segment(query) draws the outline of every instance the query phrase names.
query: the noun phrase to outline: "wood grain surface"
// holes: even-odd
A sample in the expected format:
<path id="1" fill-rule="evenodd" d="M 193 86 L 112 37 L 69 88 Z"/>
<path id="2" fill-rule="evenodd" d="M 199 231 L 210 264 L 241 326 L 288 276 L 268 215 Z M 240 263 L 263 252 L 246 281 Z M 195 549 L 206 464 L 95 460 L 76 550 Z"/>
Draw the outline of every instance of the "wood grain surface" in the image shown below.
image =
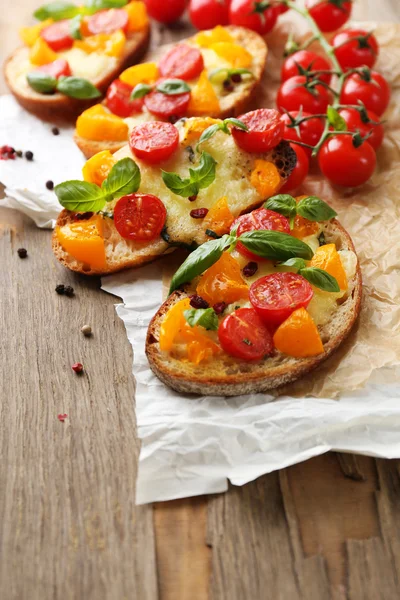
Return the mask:
<path id="1" fill-rule="evenodd" d="M 131 374 L 132 353 L 121 323 L 114 312 L 114 298 L 99 292 L 99 281 L 82 278 L 66 271 L 52 257 L 49 232 L 37 230 L 31 222 L 14 211 L 0 209 L 0 321 L 2 340 L 0 344 L 0 599 L 5 600 L 395 600 L 400 596 L 400 462 L 338 456 L 332 453 L 266 476 L 222 495 L 159 504 L 153 507 L 134 507 L 138 449 L 133 402 L 134 384 Z M 1 59 L 18 44 L 17 27 L 29 22 L 36 0 L 15 0 L 10 9 L 0 11 Z M 356 0 L 354 15 L 357 19 L 400 20 L 399 0 Z M 188 34 L 184 25 L 172 29 L 158 28 L 153 37 L 153 46 Z M 75 298 L 59 297 L 53 289 L 58 282 L 75 286 Z M 73 362 L 83 362 L 87 372 L 79 378 L 70 368 Z M 93 338 L 83 338 L 79 328 L 86 322 L 94 328 Z M 28 248 L 29 257 L 21 261 L 16 253 L 19 246 Z M 59 413 L 69 414 L 64 423 L 56 419 Z"/>

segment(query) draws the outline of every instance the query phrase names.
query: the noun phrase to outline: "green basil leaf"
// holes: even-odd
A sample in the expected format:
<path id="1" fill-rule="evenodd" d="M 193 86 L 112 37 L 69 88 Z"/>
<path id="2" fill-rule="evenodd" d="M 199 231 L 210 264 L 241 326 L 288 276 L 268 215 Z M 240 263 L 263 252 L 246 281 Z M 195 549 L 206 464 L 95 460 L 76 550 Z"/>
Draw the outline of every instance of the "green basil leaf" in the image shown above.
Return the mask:
<path id="1" fill-rule="evenodd" d="M 217 123 L 212 125 L 205 129 L 201 135 L 196 147 L 196 149 L 198 148 L 200 144 L 211 138 L 218 130 L 221 130 L 221 124 Z"/>
<path id="2" fill-rule="evenodd" d="M 73 39 L 76 39 L 81 40 L 83 36 L 82 36 L 80 28 L 81 26 L 82 20 L 82 16 L 80 13 L 70 20 L 69 25 L 70 34 Z"/>
<path id="3" fill-rule="evenodd" d="M 69 97 L 79 99 L 92 99 L 100 97 L 102 94 L 91 82 L 85 79 L 72 76 L 67 77 L 63 76 L 58 79 L 57 86 L 57 91 Z"/>
<path id="4" fill-rule="evenodd" d="M 230 124 L 239 129 L 244 131 L 248 131 L 248 126 L 240 120 L 235 118 L 226 118 L 228 119 L 224 119 L 224 124 Z"/>
<path id="5" fill-rule="evenodd" d="M 34 71 L 26 75 L 28 83 L 32 89 L 39 93 L 47 94 L 52 93 L 56 90 L 57 83 L 57 79 L 46 73 L 38 71 Z"/>
<path id="6" fill-rule="evenodd" d="M 60 1 L 56 0 L 56 1 L 46 4 L 36 10 L 33 14 L 37 20 L 42 21 L 51 18 L 55 21 L 72 18 L 81 13 L 81 9 L 74 4 L 67 2 Z"/>
<path id="7" fill-rule="evenodd" d="M 243 68 L 228 68 L 220 68 L 214 69 L 210 72 L 208 77 L 210 81 L 214 81 L 222 83 L 223 79 L 229 78 L 233 75 L 249 75 L 254 77 L 253 72 L 247 69 Z"/>
<path id="8" fill-rule="evenodd" d="M 209 154 L 203 151 L 198 167 L 193 168 L 189 168 L 189 178 L 183 178 L 176 173 L 167 172 L 162 170 L 162 178 L 166 186 L 174 193 L 183 197 L 187 197 L 196 196 L 200 190 L 208 187 L 215 179 L 216 163 L 215 159 Z"/>
<path id="9" fill-rule="evenodd" d="M 200 275 L 214 264 L 221 256 L 224 250 L 228 248 L 235 240 L 235 238 L 227 234 L 220 238 L 204 243 L 190 254 L 178 269 L 172 279 L 169 292 L 170 294 L 183 284 L 192 281 L 196 276 Z"/>
<path id="10" fill-rule="evenodd" d="M 213 308 L 208 308 L 206 309 L 189 309 L 184 311 L 184 316 L 186 320 L 191 327 L 197 326 L 201 326 L 207 330 L 217 330 L 219 324 L 218 317 Z"/>
<path id="11" fill-rule="evenodd" d="M 102 189 L 104 193 L 112 199 L 116 199 L 128 194 L 135 193 L 139 188 L 141 180 L 141 175 L 140 170 L 136 163 L 129 157 L 119 160 L 111 169 L 109 174 L 102 184 Z"/>
<path id="12" fill-rule="evenodd" d="M 85 5 L 85 12 L 88 14 L 93 14 L 98 11 L 107 9 L 124 7 L 128 2 L 128 0 L 86 0 Z"/>
<path id="13" fill-rule="evenodd" d="M 100 187 L 92 183 L 79 180 L 70 180 L 55 186 L 54 190 L 61 205 L 68 210 L 79 212 L 98 212 L 103 208 L 106 202 L 106 196 Z"/>
<path id="14" fill-rule="evenodd" d="M 263 205 L 264 208 L 268 209 L 283 215 L 288 218 L 296 217 L 296 201 L 291 195 L 285 194 L 279 194 L 268 199 Z"/>
<path id="15" fill-rule="evenodd" d="M 326 221 L 331 219 L 337 216 L 337 213 L 325 202 L 319 198 L 315 196 L 310 196 L 303 199 L 297 204 L 297 214 L 311 221 Z"/>
<path id="16" fill-rule="evenodd" d="M 327 115 L 329 124 L 337 131 L 345 131 L 347 130 L 347 126 L 346 122 L 336 109 L 331 106 L 328 106 L 327 111 Z"/>
<path id="17" fill-rule="evenodd" d="M 280 264 L 282 265 L 279 266 L 285 266 L 292 267 L 298 270 L 306 268 L 306 263 L 302 258 L 298 258 L 294 257 L 296 258 L 291 258 Z"/>
<path id="18" fill-rule="evenodd" d="M 312 248 L 300 240 L 288 234 L 270 230 L 254 230 L 241 235 L 238 239 L 247 249 L 259 256 L 273 260 L 284 261 L 290 258 L 298 257 L 307 260 L 311 259 L 313 255 Z"/>
<path id="19" fill-rule="evenodd" d="M 184 81 L 180 79 L 167 79 L 162 82 L 156 87 L 157 91 L 167 95 L 178 95 L 192 91 L 188 84 Z"/>
<path id="20" fill-rule="evenodd" d="M 310 283 L 316 287 L 328 292 L 340 292 L 340 288 L 336 279 L 328 273 L 322 269 L 311 267 L 299 269 L 299 274 L 305 278 Z"/>
<path id="21" fill-rule="evenodd" d="M 132 91 L 130 96 L 130 100 L 139 99 L 150 93 L 153 89 L 151 85 L 146 84 L 142 83 L 140 83 L 136 85 Z"/>

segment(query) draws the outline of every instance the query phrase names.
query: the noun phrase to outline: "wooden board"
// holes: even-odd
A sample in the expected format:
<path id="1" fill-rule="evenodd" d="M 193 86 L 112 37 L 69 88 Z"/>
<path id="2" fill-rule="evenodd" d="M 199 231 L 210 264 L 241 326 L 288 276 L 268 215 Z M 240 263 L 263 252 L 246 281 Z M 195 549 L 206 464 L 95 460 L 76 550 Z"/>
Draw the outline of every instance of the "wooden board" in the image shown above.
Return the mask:
<path id="1" fill-rule="evenodd" d="M 0 214 L 1 371 L 0 420 L 0 599 L 14 600 L 396 600 L 400 593 L 400 461 L 385 461 L 362 457 L 345 461 L 334 454 L 318 457 L 219 496 L 171 502 L 152 507 L 134 507 L 134 495 L 138 450 L 133 403 L 134 383 L 131 374 L 132 351 L 113 307 L 115 299 L 98 291 L 98 282 L 70 274 L 54 261 L 50 249 L 50 233 L 38 230 L 17 212 L 1 209 Z M 37 1 L 17 0 L 10 11 L 2 11 L 0 27 L 4 55 L 17 44 L 17 28 L 27 21 Z M 357 0 L 354 13 L 359 19 L 400 19 L 398 0 Z M 185 26 L 171 29 L 159 28 L 153 38 L 153 45 L 187 36 Z M 56 283 L 69 283 L 76 289 L 76 298 L 58 297 L 54 290 Z M 86 375 L 78 378 L 69 368 L 76 360 L 85 363 Z M 94 328 L 93 339 L 85 339 L 79 330 L 85 322 Z M 29 259 L 20 260 L 15 250 L 22 245 L 28 249 Z M 64 424 L 57 420 L 58 413 L 68 413 Z"/>

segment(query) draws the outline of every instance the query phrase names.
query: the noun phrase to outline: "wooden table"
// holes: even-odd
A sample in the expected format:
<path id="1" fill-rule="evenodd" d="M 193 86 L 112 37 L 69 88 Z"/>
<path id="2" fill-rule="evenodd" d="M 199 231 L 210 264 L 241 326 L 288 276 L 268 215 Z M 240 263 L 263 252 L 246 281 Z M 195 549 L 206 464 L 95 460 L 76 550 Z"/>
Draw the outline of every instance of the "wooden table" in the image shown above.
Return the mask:
<path id="1" fill-rule="evenodd" d="M 192 499 L 135 508 L 134 497 L 139 446 L 132 407 L 134 384 L 131 373 L 132 351 L 113 306 L 115 299 L 99 291 L 99 282 L 74 276 L 55 263 L 50 248 L 50 232 L 41 231 L 15 211 L 0 210 L 1 369 L 0 450 L 0 599 L 14 600 L 396 600 L 400 591 L 400 462 L 329 454 L 263 477 L 253 483 L 214 497 Z M 15 0 L 8 11 L 2 10 L 0 30 L 4 55 L 17 45 L 17 28 L 28 20 L 37 0 Z M 361 19 L 400 20 L 398 0 L 356 0 L 355 17 Z M 158 42 L 185 36 L 185 30 L 176 26 L 172 32 L 160 29 L 153 38 Z M 59 297 L 53 290 L 58 282 L 74 285 L 76 298 Z M 84 362 L 88 373 L 82 378 L 75 377 L 69 366 L 77 360 Z M 85 322 L 95 327 L 93 339 L 84 338 L 79 330 Z M 15 250 L 22 245 L 28 249 L 29 259 L 20 261 Z M 69 414 L 64 424 L 57 420 L 58 413 Z"/>

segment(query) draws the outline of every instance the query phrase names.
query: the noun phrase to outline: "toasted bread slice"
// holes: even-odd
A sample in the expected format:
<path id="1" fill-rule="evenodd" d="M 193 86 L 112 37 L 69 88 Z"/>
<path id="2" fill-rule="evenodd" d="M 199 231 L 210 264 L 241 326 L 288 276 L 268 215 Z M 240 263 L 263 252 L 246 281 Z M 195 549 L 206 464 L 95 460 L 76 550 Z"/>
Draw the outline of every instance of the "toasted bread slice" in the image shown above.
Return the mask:
<path id="1" fill-rule="evenodd" d="M 169 190 L 162 181 L 160 166 L 151 166 L 135 158 L 141 170 L 141 184 L 138 192 L 153 194 L 163 201 L 167 209 L 166 230 L 171 240 L 183 246 L 194 243 L 201 244 L 210 239 L 200 221 L 191 217 L 189 213 L 193 209 L 203 207 L 211 208 L 221 197 L 228 196 L 231 212 L 235 217 L 260 205 L 265 198 L 261 197 L 250 183 L 248 176 L 256 159 L 261 158 L 274 164 L 281 177 L 281 186 L 287 180 L 296 163 L 296 155 L 287 142 L 282 142 L 269 153 L 262 155 L 251 155 L 239 149 L 234 142 L 232 137 L 218 131 L 214 137 L 204 143 L 203 149 L 211 153 L 217 162 L 217 174 L 215 180 L 208 188 L 201 190 L 194 202 L 176 195 Z M 110 218 L 104 218 L 103 234 L 105 241 L 106 267 L 100 271 L 80 262 L 63 250 L 58 240 L 57 229 L 74 221 L 75 214 L 64 210 L 59 216 L 53 236 L 53 250 L 58 260 L 71 270 L 91 275 L 101 275 L 144 264 L 166 252 L 171 246 L 160 237 L 150 243 L 139 243 L 121 237 Z M 183 140 L 176 156 L 161 165 L 164 170 L 184 173 L 191 164 L 188 160 L 185 143 Z M 116 158 L 121 159 L 132 155 L 128 146 L 117 153 Z M 196 118 L 188 119 L 182 126 L 183 129 Z M 181 131 L 181 137 L 184 141 L 185 133 Z"/>
<path id="2" fill-rule="evenodd" d="M 230 396 L 268 391 L 293 381 L 304 375 L 315 368 L 335 351 L 350 332 L 360 312 L 362 291 L 362 279 L 358 263 L 354 276 L 350 282 L 347 295 L 343 298 L 327 323 L 319 328 L 325 352 L 317 356 L 306 358 L 293 358 L 277 351 L 270 357 L 255 364 L 232 358 L 223 353 L 210 360 L 204 367 L 179 360 L 160 350 L 159 343 L 161 324 L 169 308 L 188 295 L 183 291 L 174 292 L 161 307 L 149 325 L 146 344 L 146 353 L 152 370 L 164 383 L 179 392 L 207 395 Z M 333 220 L 325 225 L 323 230 L 327 243 L 335 243 L 338 250 L 355 250 L 349 235 L 337 221 Z"/>
<path id="3" fill-rule="evenodd" d="M 30 49 L 25 46 L 17 48 L 5 61 L 3 69 L 5 79 L 10 90 L 20 104 L 26 109 L 44 120 L 58 121 L 73 120 L 85 109 L 99 101 L 97 100 L 78 100 L 59 93 L 48 95 L 39 93 L 33 90 L 26 81 L 26 74 L 30 69 L 29 53 Z M 107 64 L 96 78 L 90 79 L 93 84 L 103 93 L 122 70 L 139 61 L 147 50 L 150 39 L 150 26 L 141 31 L 132 33 L 127 38 L 123 55 L 119 59 L 108 56 Z"/>
<path id="4" fill-rule="evenodd" d="M 210 112 L 207 116 L 224 119 L 229 116 L 238 116 L 244 112 L 249 105 L 255 94 L 262 77 L 265 67 L 268 52 L 266 44 L 263 38 L 256 33 L 245 28 L 231 25 L 226 28 L 238 44 L 243 45 L 248 52 L 253 56 L 253 63 L 251 69 L 254 75 L 251 79 L 245 79 L 230 93 L 219 97 L 220 107 L 218 114 Z M 126 142 L 100 141 L 95 141 L 84 138 L 75 133 L 74 140 L 87 159 L 98 152 L 105 150 L 116 151 L 124 146 Z M 139 122 L 143 120 L 143 114 L 126 119 L 130 129 L 131 129 Z M 164 53 L 169 46 L 157 50 L 157 58 Z M 195 38 L 188 38 L 187 43 L 193 42 Z M 157 119 L 147 114 L 149 119 Z"/>

